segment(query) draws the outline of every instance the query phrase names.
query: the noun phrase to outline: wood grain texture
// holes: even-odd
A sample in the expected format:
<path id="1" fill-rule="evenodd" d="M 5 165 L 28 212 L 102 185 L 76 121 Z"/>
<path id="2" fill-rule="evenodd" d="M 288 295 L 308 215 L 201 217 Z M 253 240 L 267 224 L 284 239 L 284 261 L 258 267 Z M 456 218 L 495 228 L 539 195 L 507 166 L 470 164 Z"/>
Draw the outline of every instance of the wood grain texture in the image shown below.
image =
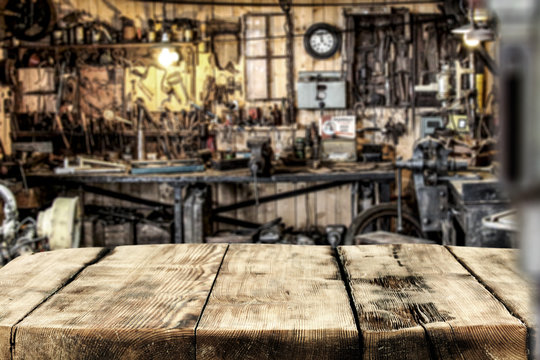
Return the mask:
<path id="1" fill-rule="evenodd" d="M 36 358 L 49 359 L 113 359 L 117 358 L 138 359 L 194 359 L 194 330 L 226 250 L 227 245 L 187 245 L 163 245 L 129 246 L 117 248 L 99 262 L 85 269 L 75 281 L 65 287 L 19 324 L 16 328 L 14 359 Z"/>
<path id="2" fill-rule="evenodd" d="M 527 355 L 527 330 L 523 323 L 511 315 L 503 305 L 459 263 L 446 248 L 435 245 L 368 245 L 341 247 L 339 251 L 348 277 L 359 318 L 364 347 L 364 358 L 411 359 L 525 359 Z"/>
<path id="3" fill-rule="evenodd" d="M 434 244 L 435 242 L 430 240 L 422 239 L 401 235 L 394 233 L 382 231 L 378 231 L 369 233 L 357 235 L 355 238 L 356 244 L 361 245 L 368 245 L 387 244 L 385 245 L 394 244 Z"/>
<path id="4" fill-rule="evenodd" d="M 23 256 L 17 258 L 0 269 L 0 360 L 11 359 L 10 348 L 11 329 L 34 309 L 59 289 L 79 271 L 98 257 L 101 249 L 97 248 L 88 248 L 86 249 L 69 249 Z"/>
<path id="5" fill-rule="evenodd" d="M 534 290 L 531 286 L 532 282 L 527 277 L 519 268 L 519 250 L 511 249 L 478 248 L 468 247 L 447 247 L 468 270 L 498 298 L 514 315 L 527 324 L 530 329 L 535 327 L 535 315 L 533 310 L 532 301 Z"/>
<path id="6" fill-rule="evenodd" d="M 211 295 L 197 329 L 197 359 L 338 359 L 357 358 L 359 353 L 359 338 L 345 286 L 341 279 L 338 265 L 329 247 L 277 245 L 230 245 Z"/>

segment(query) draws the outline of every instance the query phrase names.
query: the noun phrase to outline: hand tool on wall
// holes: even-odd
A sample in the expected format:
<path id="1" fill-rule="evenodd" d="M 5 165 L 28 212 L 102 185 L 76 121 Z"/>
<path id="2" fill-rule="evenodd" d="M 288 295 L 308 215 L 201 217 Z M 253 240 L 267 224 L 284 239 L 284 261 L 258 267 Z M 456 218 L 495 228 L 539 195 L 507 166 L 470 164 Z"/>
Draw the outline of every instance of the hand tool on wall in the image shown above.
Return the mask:
<path id="1" fill-rule="evenodd" d="M 152 100 L 153 96 L 154 96 L 154 92 L 145 85 L 144 82 L 148 76 L 149 71 L 149 67 L 145 67 L 145 71 L 143 72 L 142 72 L 136 68 L 132 68 L 130 73 L 138 78 L 137 83 L 136 81 L 137 86 L 148 99 L 148 100 Z"/>
<path id="2" fill-rule="evenodd" d="M 81 115 L 82 127 L 85 139 L 86 150 L 87 154 L 91 154 L 92 148 L 90 131 L 87 120 L 85 112 L 81 112 Z"/>
<path id="3" fill-rule="evenodd" d="M 111 1 L 107 0 L 102 0 L 102 1 L 106 7 L 112 11 L 113 11 L 112 25 L 117 29 L 120 29 L 122 24 L 122 13 Z"/>
<path id="4" fill-rule="evenodd" d="M 136 101 L 138 117 L 137 128 L 137 160 L 145 160 L 146 156 L 145 144 L 144 123 L 145 120 L 153 121 L 150 114 L 144 103 L 144 101 L 142 98 L 138 98 Z"/>
<path id="5" fill-rule="evenodd" d="M 55 110 L 55 114 L 54 116 L 56 125 L 61 134 L 62 139 L 67 149 L 70 149 L 70 144 L 65 134 L 63 126 L 60 115 L 60 109 L 62 101 L 62 97 L 64 85 L 64 75 L 66 63 L 64 61 L 61 66 L 59 77 L 59 81 L 57 97 L 57 101 Z"/>

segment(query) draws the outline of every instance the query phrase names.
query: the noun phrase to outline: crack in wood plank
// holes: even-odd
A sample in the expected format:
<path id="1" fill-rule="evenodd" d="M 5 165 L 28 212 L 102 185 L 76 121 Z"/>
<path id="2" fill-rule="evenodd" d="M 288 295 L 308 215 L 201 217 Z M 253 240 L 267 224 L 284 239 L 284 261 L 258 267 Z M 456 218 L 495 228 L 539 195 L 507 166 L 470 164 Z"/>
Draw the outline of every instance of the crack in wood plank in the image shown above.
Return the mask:
<path id="1" fill-rule="evenodd" d="M 527 347 L 529 350 L 528 358 L 532 359 L 534 355 L 532 350 L 535 337 L 535 327 L 534 320 L 531 320 L 532 315 L 528 313 L 524 314 L 520 313 L 523 309 L 513 307 L 510 301 L 500 294 L 501 289 L 498 290 L 487 282 L 480 272 L 481 268 L 476 269 L 465 260 L 474 261 L 478 259 L 471 253 L 470 255 L 465 253 L 470 252 L 470 248 L 459 248 L 451 246 L 444 246 L 450 253 L 485 289 L 505 307 L 508 312 L 525 326 L 527 330 Z M 502 266 L 509 267 L 507 262 L 516 260 L 514 259 L 505 257 L 505 263 L 495 263 L 491 261 L 494 254 L 499 253 L 503 257 L 514 250 L 506 249 L 483 249 L 482 262 L 487 262 L 491 268 L 490 275 L 493 277 Z M 516 270 L 505 269 L 517 274 Z M 517 278 L 521 278 L 524 274 L 520 274 Z M 505 251 L 507 254 L 503 254 Z"/>
<path id="2" fill-rule="evenodd" d="M 211 287 L 209 291 L 204 304 L 201 311 L 194 329 L 194 338 L 195 346 L 194 359 L 196 360 L 197 356 L 196 357 L 197 351 L 197 330 L 200 322 L 202 318 L 207 305 L 209 301 L 211 295 L 214 288 L 224 262 L 226 256 L 230 246 L 230 244 L 227 244 L 227 246 L 225 250 L 217 271 L 215 276 Z"/>
<path id="3" fill-rule="evenodd" d="M 526 327 L 510 314 L 504 306 L 495 298 L 443 247 L 434 245 L 394 245 L 382 246 L 364 245 L 340 248 L 342 261 L 347 273 L 358 314 L 365 347 L 364 359 L 370 356 L 388 358 L 482 358 L 526 358 Z"/>
<path id="4" fill-rule="evenodd" d="M 156 359 L 166 358 L 193 359 L 195 355 L 195 326 L 199 319 L 202 307 L 207 299 L 227 246 L 223 244 L 172 244 L 166 245 L 118 246 L 107 258 L 82 272 L 78 279 L 65 287 L 18 325 L 17 333 L 17 346 L 14 358 L 82 358 L 91 359 L 114 358 L 133 358 Z"/>
<path id="5" fill-rule="evenodd" d="M 340 277 L 346 289 L 349 300 L 349 304 L 351 308 L 352 313 L 354 317 L 355 324 L 358 332 L 358 338 L 359 342 L 358 346 L 359 350 L 359 357 L 361 360 L 364 351 L 363 344 L 362 332 L 360 326 L 359 316 L 354 302 L 352 291 L 350 284 L 348 280 L 348 275 L 346 271 L 339 252 L 338 248 L 334 248 L 333 253 L 335 260 L 339 267 L 340 273 Z"/>
<path id="6" fill-rule="evenodd" d="M 36 305 L 26 314 L 22 317 L 11 327 L 10 334 L 10 356 L 12 360 L 14 359 L 14 355 L 16 343 L 17 326 L 41 306 L 50 299 L 61 290 L 72 282 L 87 268 L 97 263 L 107 256 L 113 250 L 110 248 L 103 248 L 99 252 L 94 259 L 84 264 L 78 271 L 73 274 L 63 283 L 55 290 L 46 297 L 40 302 Z"/>

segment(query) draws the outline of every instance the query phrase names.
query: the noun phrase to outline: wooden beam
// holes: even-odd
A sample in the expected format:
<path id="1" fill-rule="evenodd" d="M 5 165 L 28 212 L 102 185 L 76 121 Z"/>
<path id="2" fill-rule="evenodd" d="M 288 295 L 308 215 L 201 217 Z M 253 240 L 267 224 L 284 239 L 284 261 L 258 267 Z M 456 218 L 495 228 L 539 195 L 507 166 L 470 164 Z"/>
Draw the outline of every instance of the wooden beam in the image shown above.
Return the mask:
<path id="1" fill-rule="evenodd" d="M 535 315 L 533 311 L 532 302 L 534 294 L 534 288 L 530 285 L 534 283 L 524 273 L 520 271 L 518 261 L 519 251 L 514 249 L 472 248 L 474 247 L 447 247 L 462 265 L 466 267 L 479 281 L 517 317 L 526 324 L 531 330 L 535 325 Z"/>
<path id="2" fill-rule="evenodd" d="M 315 246 L 259 245 L 230 245 L 219 275 L 197 330 L 197 359 L 314 359 L 340 359 L 359 358 L 359 339 L 357 329 L 345 286 L 341 278 L 339 267 L 330 247 Z"/>
<path id="3" fill-rule="evenodd" d="M 12 328 L 15 326 L 74 277 L 79 271 L 100 257 L 102 249 L 94 248 L 90 249 L 72 249 L 21 256 L 12 261 L 0 269 L 0 360 L 11 359 L 11 346 Z"/>
<path id="4" fill-rule="evenodd" d="M 339 251 L 349 281 L 354 302 L 358 313 L 364 348 L 364 358 L 428 359 L 432 358 L 493 359 L 527 359 L 527 330 L 522 322 L 510 314 L 506 308 L 456 260 L 446 248 L 435 245 L 402 245 L 372 245 L 341 247 Z"/>
<path id="5" fill-rule="evenodd" d="M 118 247 L 101 261 L 85 269 L 76 280 L 58 292 L 17 326 L 13 359 L 28 358 L 66 358 L 104 359 L 123 358 L 156 359 L 171 358 L 192 360 L 195 355 L 195 328 L 228 245 L 186 245 L 158 245 Z"/>

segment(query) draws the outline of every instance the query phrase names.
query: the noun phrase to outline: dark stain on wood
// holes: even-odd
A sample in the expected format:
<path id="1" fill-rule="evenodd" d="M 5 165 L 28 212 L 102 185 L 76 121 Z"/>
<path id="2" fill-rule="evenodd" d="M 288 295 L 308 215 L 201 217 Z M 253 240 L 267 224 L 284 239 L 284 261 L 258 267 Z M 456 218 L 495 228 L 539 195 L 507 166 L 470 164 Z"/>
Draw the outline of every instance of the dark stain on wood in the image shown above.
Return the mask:
<path id="1" fill-rule="evenodd" d="M 378 285 L 386 289 L 398 290 L 419 291 L 430 291 L 431 289 L 425 282 L 423 277 L 419 276 L 409 276 L 401 277 L 388 275 L 390 276 L 385 276 L 368 281 L 373 284 Z"/>

